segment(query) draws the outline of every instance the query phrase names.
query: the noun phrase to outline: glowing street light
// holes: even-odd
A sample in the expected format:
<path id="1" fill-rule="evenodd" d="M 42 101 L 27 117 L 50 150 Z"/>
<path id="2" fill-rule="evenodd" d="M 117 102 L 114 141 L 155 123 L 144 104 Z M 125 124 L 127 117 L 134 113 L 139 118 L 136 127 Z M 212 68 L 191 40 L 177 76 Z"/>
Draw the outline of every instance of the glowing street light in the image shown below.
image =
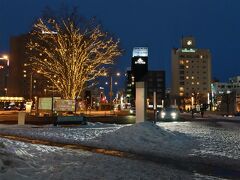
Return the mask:
<path id="1" fill-rule="evenodd" d="M 111 111 L 112 109 L 112 103 L 113 91 L 113 77 L 114 75 L 119 77 L 121 75 L 120 72 L 116 72 L 118 73 L 109 73 L 111 74 L 104 73 L 104 76 L 108 76 L 109 74 L 110 78 L 110 82 L 109 83 L 107 82 L 104 83 L 107 85 L 109 84 L 110 92 L 109 93 L 110 101 Z M 114 83 L 116 85 L 119 83 L 115 82 Z"/>
<path id="2" fill-rule="evenodd" d="M 6 60 L 7 62 L 7 66 L 9 66 L 9 56 L 7 55 L 2 55 L 4 56 L 0 57 L 0 60 Z"/>

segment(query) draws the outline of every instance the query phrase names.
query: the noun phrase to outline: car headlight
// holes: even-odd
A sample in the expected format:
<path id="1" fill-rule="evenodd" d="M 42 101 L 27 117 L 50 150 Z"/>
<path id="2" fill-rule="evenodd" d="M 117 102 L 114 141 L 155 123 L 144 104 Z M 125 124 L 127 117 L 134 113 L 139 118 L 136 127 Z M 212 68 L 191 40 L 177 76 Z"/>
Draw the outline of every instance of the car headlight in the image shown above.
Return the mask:
<path id="1" fill-rule="evenodd" d="M 166 114 L 165 112 L 161 112 L 161 118 L 164 118 Z"/>
<path id="2" fill-rule="evenodd" d="M 176 112 L 172 112 L 171 115 L 172 118 L 175 119 L 177 115 L 177 113 Z"/>

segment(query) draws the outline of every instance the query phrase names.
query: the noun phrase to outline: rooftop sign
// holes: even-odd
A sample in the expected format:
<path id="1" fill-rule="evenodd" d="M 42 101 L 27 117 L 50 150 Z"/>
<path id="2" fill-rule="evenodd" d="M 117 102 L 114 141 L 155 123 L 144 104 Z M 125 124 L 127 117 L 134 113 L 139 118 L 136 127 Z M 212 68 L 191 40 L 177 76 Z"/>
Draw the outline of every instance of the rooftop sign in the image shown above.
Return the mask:
<path id="1" fill-rule="evenodd" d="M 133 49 L 133 53 L 132 57 L 137 57 L 135 56 L 142 57 L 148 57 L 148 47 L 134 47 Z"/>
<path id="2" fill-rule="evenodd" d="M 189 49 L 186 48 L 181 50 L 183 52 L 196 52 L 196 50 L 194 49 Z"/>
<path id="3" fill-rule="evenodd" d="M 141 58 L 139 58 L 136 62 L 135 60 L 135 64 L 146 64 L 146 62 Z"/>

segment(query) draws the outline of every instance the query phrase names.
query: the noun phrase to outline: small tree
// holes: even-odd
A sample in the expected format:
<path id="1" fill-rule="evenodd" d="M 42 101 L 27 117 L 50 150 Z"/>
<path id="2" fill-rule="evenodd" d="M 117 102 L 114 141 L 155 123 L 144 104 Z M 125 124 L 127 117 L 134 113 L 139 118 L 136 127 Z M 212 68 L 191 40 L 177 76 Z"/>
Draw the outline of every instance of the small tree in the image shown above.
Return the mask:
<path id="1" fill-rule="evenodd" d="M 114 40 L 108 33 L 104 32 L 99 25 L 83 26 L 83 28 L 78 27 L 76 22 L 73 18 L 69 17 L 60 20 L 54 19 L 42 20 L 44 19 L 39 19 L 34 25 L 33 31 L 31 33 L 31 39 L 27 46 L 31 50 L 30 55 L 30 63 L 33 70 L 42 75 L 59 91 L 63 98 L 70 99 L 74 99 L 75 97 L 80 95 L 86 85 L 86 83 L 95 79 L 100 76 L 104 76 L 106 70 L 105 65 L 113 64 L 116 58 L 121 55 L 121 51 L 119 47 L 119 40 Z"/>

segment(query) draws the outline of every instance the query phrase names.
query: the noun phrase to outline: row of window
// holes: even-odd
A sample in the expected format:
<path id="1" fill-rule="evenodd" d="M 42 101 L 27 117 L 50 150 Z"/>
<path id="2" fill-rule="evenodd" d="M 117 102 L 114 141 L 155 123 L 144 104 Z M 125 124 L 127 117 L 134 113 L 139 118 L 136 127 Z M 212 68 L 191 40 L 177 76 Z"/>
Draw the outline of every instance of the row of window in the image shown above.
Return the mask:
<path id="1" fill-rule="evenodd" d="M 239 88 L 240 86 L 238 85 L 218 85 L 218 88 Z"/>
<path id="2" fill-rule="evenodd" d="M 192 55 L 182 54 L 180 55 L 179 56 L 179 57 L 184 58 L 194 58 L 207 59 L 208 57 L 208 55 L 200 55 L 196 54 Z"/>
<path id="3" fill-rule="evenodd" d="M 198 77 L 193 76 L 189 77 L 190 76 L 186 76 L 186 79 L 185 76 L 180 76 L 179 78 L 180 82 L 182 80 L 186 80 L 184 79 L 189 80 L 193 79 L 191 80 L 195 79 L 199 80 L 200 78 L 200 77 L 196 76 Z M 202 79 L 206 80 L 207 78 L 208 77 L 205 76 L 201 77 L 201 79 Z"/>

